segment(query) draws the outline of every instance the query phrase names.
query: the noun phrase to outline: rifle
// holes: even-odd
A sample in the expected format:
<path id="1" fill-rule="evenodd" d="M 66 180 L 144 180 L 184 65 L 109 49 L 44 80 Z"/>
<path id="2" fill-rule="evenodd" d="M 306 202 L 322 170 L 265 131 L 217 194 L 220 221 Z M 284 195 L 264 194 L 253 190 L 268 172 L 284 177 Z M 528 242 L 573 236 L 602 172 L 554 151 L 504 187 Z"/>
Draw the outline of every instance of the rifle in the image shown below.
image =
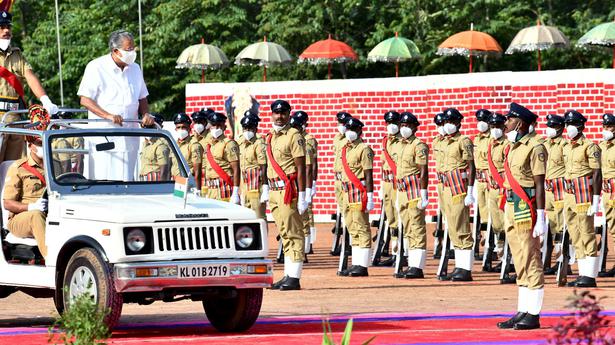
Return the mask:
<path id="1" fill-rule="evenodd" d="M 448 225 L 444 225 L 444 233 L 442 243 L 441 253 L 438 268 L 436 273 L 439 280 L 447 280 L 449 255 L 450 255 L 450 242 L 448 232 Z"/>
<path id="2" fill-rule="evenodd" d="M 277 237 L 278 243 L 278 248 L 276 258 L 276 262 L 279 263 L 284 263 L 283 243 L 283 242 L 279 234 Z"/>
<path id="3" fill-rule="evenodd" d="M 545 269 L 551 266 L 551 258 L 553 251 L 553 236 L 551 233 L 550 229 L 550 225 L 548 224 L 547 228 L 547 232 L 543 239 L 543 242 L 541 251 L 543 256 L 542 258 L 543 264 L 543 268 Z"/>
<path id="4" fill-rule="evenodd" d="M 480 250 L 481 228 L 481 217 L 478 205 L 478 201 L 477 199 L 473 208 L 474 212 L 473 213 L 473 236 L 474 242 L 473 249 L 475 258 L 480 257 Z"/>
<path id="5" fill-rule="evenodd" d="M 399 198 L 395 204 L 395 210 L 397 215 L 398 223 L 398 237 L 397 235 L 398 246 L 395 264 L 394 277 L 401 278 L 405 276 L 403 272 L 405 255 L 405 251 L 404 244 L 405 244 L 403 222 L 399 210 Z"/>
<path id="6" fill-rule="evenodd" d="M 562 245 L 560 258 L 557 259 L 559 260 L 556 280 L 558 287 L 565 287 L 567 283 L 567 276 L 569 268 L 570 260 L 570 240 L 567 226 L 565 222 L 566 216 L 566 211 L 564 208 L 563 212 L 564 222 L 562 236 Z"/>
<path id="7" fill-rule="evenodd" d="M 494 233 L 492 227 L 492 223 L 491 216 L 489 216 L 487 225 L 486 236 L 484 251 L 482 261 L 482 272 L 490 272 L 492 268 L 492 261 L 495 244 L 494 237 Z"/>
<path id="8" fill-rule="evenodd" d="M 335 224 L 332 230 L 333 236 L 332 249 L 331 247 L 330 255 L 335 256 L 340 255 L 340 238 L 342 234 L 342 223 L 341 225 L 342 216 L 340 211 L 338 207 L 338 209 L 335 215 L 331 215 L 333 216 L 331 217 L 335 219 Z"/>
<path id="9" fill-rule="evenodd" d="M 341 272 L 348 269 L 348 258 L 350 254 L 351 248 L 350 244 L 350 240 L 347 228 L 344 225 L 343 232 L 343 237 L 341 245 L 341 249 L 337 275 L 341 275 Z"/>
<path id="10" fill-rule="evenodd" d="M 439 208 L 439 204 L 438 207 L 436 221 L 436 229 L 435 229 L 433 234 L 434 238 L 434 249 L 433 258 L 436 259 L 440 257 L 441 255 L 443 235 L 444 234 L 443 227 L 443 216 L 441 211 Z"/>
<path id="11" fill-rule="evenodd" d="M 512 256 L 508 242 L 508 236 L 505 237 L 504 250 L 500 274 L 500 284 L 504 284 L 508 283 L 511 277 L 510 278 Z"/>
<path id="12" fill-rule="evenodd" d="M 380 218 L 378 224 L 378 228 L 375 242 L 376 242 L 375 250 L 374 250 L 372 258 L 372 265 L 377 266 L 386 250 L 388 254 L 388 246 L 389 240 L 388 231 L 388 227 L 386 223 L 386 214 L 384 208 L 384 200 L 381 204 L 381 211 Z"/>
<path id="13" fill-rule="evenodd" d="M 607 272 L 606 265 L 607 258 L 608 252 L 608 230 L 606 214 L 606 208 L 603 212 L 603 218 L 604 218 L 601 231 L 600 254 L 599 260 L 600 268 L 600 272 Z"/>

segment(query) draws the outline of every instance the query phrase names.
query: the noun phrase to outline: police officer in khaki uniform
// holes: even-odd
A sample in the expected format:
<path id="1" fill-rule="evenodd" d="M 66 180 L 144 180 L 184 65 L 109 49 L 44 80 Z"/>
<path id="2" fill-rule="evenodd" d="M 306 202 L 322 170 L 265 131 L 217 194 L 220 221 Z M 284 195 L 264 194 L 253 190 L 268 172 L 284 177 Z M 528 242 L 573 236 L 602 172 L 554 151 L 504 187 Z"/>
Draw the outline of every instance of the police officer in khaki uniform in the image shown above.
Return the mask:
<path id="1" fill-rule="evenodd" d="M 211 125 L 210 132 L 211 137 L 204 149 L 203 159 L 205 163 L 205 184 L 208 190 L 208 197 L 214 199 L 230 202 L 236 204 L 240 204 L 239 189 L 240 179 L 239 147 L 235 140 L 226 137 L 223 132 L 226 130 L 227 116 L 217 112 L 209 115 L 209 121 Z"/>
<path id="2" fill-rule="evenodd" d="M 211 126 L 208 121 L 210 114 L 209 110 L 202 110 L 191 113 L 192 125 L 192 140 L 197 141 L 204 149 L 209 142 L 209 130 Z"/>
<path id="3" fill-rule="evenodd" d="M 505 207 L 505 229 L 517 273 L 518 297 L 518 304 L 517 313 L 510 319 L 497 324 L 498 328 L 507 329 L 512 328 L 522 330 L 540 328 L 539 315 L 541 310 L 544 293 L 544 277 L 540 249 L 540 237 L 546 233 L 547 228 L 544 210 L 545 201 L 544 188 L 544 178 L 546 171 L 546 149 L 535 136 L 529 135 L 529 126 L 536 121 L 537 116 L 526 108 L 516 103 L 511 103 L 506 124 L 506 136 L 510 143 L 509 147 L 505 149 L 506 158 L 505 163 L 505 188 L 507 188 L 507 201 Z"/>
<path id="4" fill-rule="evenodd" d="M 566 169 L 563 154 L 564 148 L 567 142 L 562 136 L 564 129 L 564 117 L 552 114 L 546 116 L 546 129 L 545 133 L 547 138 L 544 142 L 545 147 L 548 153 L 546 176 L 545 177 L 545 208 L 548 218 L 550 232 L 553 238 L 554 247 L 560 248 L 561 246 L 564 222 L 563 214 L 565 189 L 565 179 Z M 557 264 L 549 268 L 552 251 L 545 254 L 549 257 L 545 263 L 544 275 L 554 275 L 557 271 Z"/>
<path id="5" fill-rule="evenodd" d="M 340 152 L 346 141 L 345 134 L 346 129 L 345 124 L 352 116 L 346 112 L 338 112 L 336 116 L 338 124 L 337 132 L 333 139 L 333 147 L 334 167 L 333 169 L 335 177 L 335 185 L 334 183 L 336 200 L 338 207 L 338 213 L 342 212 L 344 208 L 344 197 L 341 185 L 343 171 L 340 158 Z"/>
<path id="6" fill-rule="evenodd" d="M 170 176 L 171 161 L 170 158 L 170 148 L 165 138 L 159 137 L 145 138 L 140 154 L 140 162 L 139 177 L 141 181 L 170 181 Z M 150 115 L 154 118 L 155 124 L 148 126 L 144 126 L 147 128 L 157 128 L 156 123 L 161 129 L 164 121 L 160 114 L 154 113 Z"/>
<path id="7" fill-rule="evenodd" d="M 504 244 L 503 235 L 504 237 L 504 213 L 500 206 L 506 196 L 503 182 L 504 176 L 504 162 L 505 158 L 504 151 L 507 144 L 504 135 L 506 117 L 498 113 L 492 113 L 488 120 L 490 131 L 490 138 L 488 144 L 487 152 L 488 174 L 487 178 L 488 182 L 487 206 L 491 223 L 491 227 L 497 239 L 494 243 L 497 244 L 497 248 L 503 248 Z M 499 272 L 500 269 L 497 267 L 491 270 Z"/>
<path id="8" fill-rule="evenodd" d="M 313 254 L 313 245 L 316 240 L 316 230 L 314 218 L 313 205 L 313 199 L 317 191 L 318 169 L 318 141 L 312 134 L 306 131 L 306 129 L 309 125 L 309 117 L 304 125 L 303 131 L 305 132 L 306 146 L 306 152 L 311 154 L 313 158 L 311 161 L 311 194 L 308 198 L 306 187 L 306 198 L 309 202 L 308 215 L 309 221 L 310 241 L 308 254 Z"/>
<path id="9" fill-rule="evenodd" d="M 397 198 L 404 236 L 408 243 L 408 269 L 403 272 L 405 278 L 411 279 L 424 277 L 423 271 L 426 260 L 426 234 L 425 209 L 429 204 L 427 191 L 428 181 L 428 161 L 429 147 L 415 135 L 420 124 L 416 117 L 411 112 L 403 112 L 400 116 L 400 134 L 401 138 L 396 147 L 396 159 L 397 173 L 396 178 Z"/>
<path id="10" fill-rule="evenodd" d="M 8 12 L 4 11 L 0 11 L 0 69 L 3 69 L 3 74 L 8 76 L 9 79 L 5 77 L 0 77 L 0 118 L 6 112 L 21 109 L 25 104 L 23 89 L 24 81 L 29 86 L 32 92 L 41 102 L 44 108 L 52 115 L 58 112 L 58 108 L 48 97 L 41 83 L 24 57 L 21 51 L 18 47 L 11 45 L 12 31 L 12 15 Z M 0 161 L 21 159 L 19 158 L 25 157 L 25 146 L 23 136 L 11 135 L 3 135 L 0 147 Z M 19 114 L 8 115 L 4 121 L 8 123 L 20 120 Z M 10 78 L 14 78 L 12 82 L 8 82 Z"/>
<path id="11" fill-rule="evenodd" d="M 34 237 L 43 258 L 47 257 L 47 248 L 45 240 L 45 234 L 47 203 L 47 199 L 43 197 L 46 185 L 44 166 L 44 156 L 41 137 L 36 136 L 26 136 L 30 151 L 28 156 L 17 160 L 11 165 L 7 173 L 3 193 L 3 201 L 4 207 L 9 213 L 8 230 L 14 235 L 21 238 Z M 49 115 L 45 109 L 38 104 L 30 106 L 29 111 L 32 124 L 39 124 L 30 129 L 44 131 L 49 123 Z"/>
<path id="12" fill-rule="evenodd" d="M 488 196 L 489 192 L 488 185 L 488 170 L 487 153 L 490 136 L 489 126 L 488 122 L 492 113 L 486 109 L 480 109 L 476 111 L 475 115 L 477 122 L 477 130 L 480 132 L 473 138 L 474 152 L 474 161 L 476 169 L 476 188 L 478 208 L 478 212 L 480 216 L 481 223 L 487 223 L 488 217 Z M 474 240 L 478 241 L 479 237 Z"/>
<path id="13" fill-rule="evenodd" d="M 600 149 L 597 145 L 583 135 L 586 119 L 582 114 L 574 110 L 565 112 L 566 135 L 569 141 L 564 148 L 563 153 L 566 170 L 566 194 L 564 198 L 565 218 L 571 241 L 575 248 L 575 254 L 578 262 L 579 274 L 576 281 L 570 282 L 568 286 L 585 287 L 595 287 L 599 266 L 594 226 L 594 214 L 598 212 L 601 189 L 602 183 Z"/>
<path id="14" fill-rule="evenodd" d="M 291 108 L 289 103 L 283 100 L 276 100 L 271 104 L 273 127 L 267 138 L 267 156 L 268 160 L 267 175 L 269 186 L 269 206 L 281 238 L 283 242 L 285 274 L 283 278 L 272 285 L 272 289 L 287 290 L 299 290 L 304 256 L 304 239 L 302 214 L 306 211 L 308 206 L 305 200 L 305 188 L 306 184 L 305 173 L 305 139 L 297 130 L 289 126 L 289 121 Z"/>
<path id="15" fill-rule="evenodd" d="M 450 238 L 455 250 L 455 270 L 449 275 L 441 279 L 457 281 L 472 281 L 471 272 L 474 258 L 473 247 L 474 243 L 470 229 L 469 218 L 469 206 L 474 203 L 473 193 L 473 187 L 475 176 L 472 141 L 468 137 L 460 135 L 459 131 L 463 117 L 457 109 L 449 108 L 444 111 L 446 115 L 444 129 L 447 135 L 442 144 L 443 151 L 441 155 L 442 163 L 442 176 L 444 181 L 442 206 L 446 219 Z"/>
<path id="16" fill-rule="evenodd" d="M 615 143 L 613 139 L 615 131 L 615 114 L 607 113 L 602 116 L 603 134 L 603 140 L 599 145 L 601 149 L 601 162 L 603 186 L 602 191 L 603 207 L 605 213 L 607 228 L 613 238 L 615 238 Z M 615 266 L 606 272 L 599 272 L 599 277 L 615 277 Z"/>
<path id="17" fill-rule="evenodd" d="M 187 162 L 192 174 L 195 178 L 196 183 L 199 190 L 202 183 L 202 167 L 203 147 L 197 142 L 193 141 L 189 131 L 191 122 L 190 118 L 183 112 L 177 114 L 174 119 L 175 128 L 178 135 L 177 143 L 183 156 Z M 179 165 L 174 156 L 172 156 L 172 163 L 171 176 L 179 176 L 180 172 Z"/>
<path id="18" fill-rule="evenodd" d="M 345 136 L 347 140 L 340 152 L 340 160 L 342 164 L 342 186 L 345 198 L 344 209 L 344 217 L 349 234 L 352 247 L 352 264 L 349 268 L 337 273 L 338 275 L 355 277 L 362 276 L 368 276 L 368 270 L 371 242 L 371 231 L 369 221 L 369 212 L 374 208 L 373 195 L 373 161 L 374 155 L 372 149 L 363 141 L 361 137 L 364 124 L 356 118 L 350 118 L 345 125 L 346 129 Z"/>
<path id="19" fill-rule="evenodd" d="M 254 210 L 259 218 L 266 219 L 265 207 L 266 203 L 269 199 L 269 186 L 265 183 L 266 179 L 267 160 L 266 157 L 266 147 L 264 139 L 258 133 L 258 126 L 260 119 L 257 115 L 249 114 L 248 116 L 244 116 L 240 121 L 243 130 L 241 136 L 238 141 L 240 153 L 240 166 L 242 169 L 242 175 L 241 194 L 244 206 Z"/>
<path id="20" fill-rule="evenodd" d="M 397 169 L 396 163 L 398 150 L 398 144 L 401 138 L 399 131 L 401 115 L 395 111 L 389 111 L 384 114 L 384 120 L 386 124 L 387 134 L 382 137 L 382 152 L 381 157 L 383 178 L 382 179 L 380 195 L 382 199 L 386 220 L 391 237 L 391 243 L 393 243 L 393 254 L 396 255 L 398 230 L 398 211 L 396 203 L 397 199 L 397 192 L 395 184 Z M 393 255 L 391 258 L 379 263 L 379 266 L 392 266 L 396 259 Z"/>
<path id="21" fill-rule="evenodd" d="M 445 119 L 446 117 L 444 113 L 439 113 L 434 116 L 434 122 L 438 133 L 432 138 L 432 145 L 431 147 L 434 158 L 436 175 L 437 179 L 438 209 L 444 219 L 444 214 L 442 206 L 443 190 L 443 172 L 442 168 L 444 161 L 443 155 L 444 151 L 446 134 L 444 130 Z M 436 241 L 434 245 L 434 259 L 439 258 L 442 245 L 442 239 L 445 231 L 436 229 L 433 234 Z"/>

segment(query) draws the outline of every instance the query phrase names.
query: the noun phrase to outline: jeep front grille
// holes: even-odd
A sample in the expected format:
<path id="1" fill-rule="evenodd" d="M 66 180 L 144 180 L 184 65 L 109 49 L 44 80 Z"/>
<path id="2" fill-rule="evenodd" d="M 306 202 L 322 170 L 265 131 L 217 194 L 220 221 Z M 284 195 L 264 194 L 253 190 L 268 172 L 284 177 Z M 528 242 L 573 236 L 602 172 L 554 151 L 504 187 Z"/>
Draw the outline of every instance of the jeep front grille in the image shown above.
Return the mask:
<path id="1" fill-rule="evenodd" d="M 156 228 L 158 247 L 159 252 L 178 251 L 217 250 L 227 249 L 231 249 L 231 243 L 230 241 L 232 228 L 225 226 L 206 226 L 200 227 L 196 226 L 194 227 L 166 227 Z"/>

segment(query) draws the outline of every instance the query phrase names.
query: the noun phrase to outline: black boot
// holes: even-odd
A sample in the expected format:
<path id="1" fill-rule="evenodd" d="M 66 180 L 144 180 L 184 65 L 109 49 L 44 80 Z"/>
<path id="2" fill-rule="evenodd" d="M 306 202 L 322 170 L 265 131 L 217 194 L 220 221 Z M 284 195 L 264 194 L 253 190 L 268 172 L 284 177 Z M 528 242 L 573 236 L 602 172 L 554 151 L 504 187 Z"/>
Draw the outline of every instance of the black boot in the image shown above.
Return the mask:
<path id="1" fill-rule="evenodd" d="M 524 317 L 519 321 L 514 324 L 514 329 L 517 330 L 527 330 L 536 329 L 540 328 L 540 321 L 539 323 L 540 318 L 539 315 L 533 315 L 529 313 L 526 313 Z"/>
<path id="2" fill-rule="evenodd" d="M 359 265 L 352 265 L 351 267 L 345 270 L 341 271 L 337 273 L 339 276 L 349 276 L 353 277 L 368 276 L 368 272 L 367 268 Z"/>
<path id="3" fill-rule="evenodd" d="M 454 275 L 459 275 L 461 269 L 456 267 L 453 271 L 453 272 L 447 275 L 444 275 L 438 276 L 438 280 L 445 281 L 450 281 Z"/>
<path id="4" fill-rule="evenodd" d="M 286 274 L 283 278 L 276 282 L 271 285 L 270 289 L 274 290 L 278 290 L 282 284 L 284 284 L 289 277 Z"/>
<path id="5" fill-rule="evenodd" d="M 517 279 L 517 276 L 513 274 L 514 275 L 506 275 L 500 280 L 500 284 L 515 284 Z"/>
<path id="6" fill-rule="evenodd" d="M 598 273 L 598 277 L 615 277 L 615 265 L 614 267 L 607 271 L 602 271 Z"/>
<path id="7" fill-rule="evenodd" d="M 577 282 L 580 280 L 581 276 L 577 276 L 577 278 L 573 281 L 567 283 L 567 286 L 570 287 L 576 287 Z"/>
<path id="8" fill-rule="evenodd" d="M 597 287 L 596 281 L 595 278 L 593 278 L 585 276 L 579 276 L 579 278 L 576 282 L 575 286 L 577 287 L 581 287 L 585 288 L 590 287 Z"/>
<path id="9" fill-rule="evenodd" d="M 544 269 L 544 275 L 556 275 L 558 270 L 558 265 L 557 262 L 554 266 Z"/>
<path id="10" fill-rule="evenodd" d="M 491 268 L 490 272 L 499 272 L 501 271 L 502 263 L 503 262 L 499 262 L 496 266 Z"/>
<path id="11" fill-rule="evenodd" d="M 301 289 L 300 284 L 300 280 L 297 278 L 288 277 L 286 281 L 281 285 L 279 289 L 282 291 L 293 290 L 299 290 Z"/>
<path id="12" fill-rule="evenodd" d="M 375 266 L 384 267 L 391 267 L 395 264 L 396 258 L 397 257 L 393 256 L 383 261 L 378 262 Z"/>
<path id="13" fill-rule="evenodd" d="M 407 271 L 404 272 L 404 277 L 407 279 L 413 279 L 424 278 L 423 270 L 419 268 L 414 267 L 410 267 Z"/>
<path id="14" fill-rule="evenodd" d="M 526 314 L 525 312 L 518 312 L 515 315 L 506 321 L 500 322 L 497 323 L 497 327 L 501 329 L 510 329 L 514 328 L 515 324 L 524 318 Z"/>
<path id="15" fill-rule="evenodd" d="M 459 268 L 459 270 L 456 274 L 454 271 L 450 279 L 453 281 L 470 281 L 474 280 L 472 278 L 471 271 Z"/>

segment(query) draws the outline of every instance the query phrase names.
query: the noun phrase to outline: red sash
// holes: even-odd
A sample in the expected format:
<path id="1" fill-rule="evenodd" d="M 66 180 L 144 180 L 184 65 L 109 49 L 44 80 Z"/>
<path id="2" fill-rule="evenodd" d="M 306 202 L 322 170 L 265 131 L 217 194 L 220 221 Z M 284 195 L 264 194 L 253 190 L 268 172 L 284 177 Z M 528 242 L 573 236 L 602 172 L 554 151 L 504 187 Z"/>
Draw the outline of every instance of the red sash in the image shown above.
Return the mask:
<path id="1" fill-rule="evenodd" d="M 510 185 L 513 192 L 514 193 L 525 202 L 526 202 L 530 210 L 532 222 L 532 229 L 536 223 L 536 211 L 532 201 L 518 182 L 513 176 L 508 163 L 508 156 L 511 146 L 506 147 L 505 155 L 506 157 L 504 162 L 504 166 L 506 177 Z"/>
<path id="2" fill-rule="evenodd" d="M 297 191 L 294 183 L 291 183 L 290 179 L 274 158 L 271 147 L 272 134 L 270 133 L 267 137 L 267 145 L 266 152 L 268 160 L 274 170 L 280 179 L 284 181 L 285 185 L 284 202 L 286 204 L 291 204 L 293 199 L 297 196 Z"/>
<path id="3" fill-rule="evenodd" d="M 493 162 L 492 155 L 492 145 L 488 146 L 487 156 L 488 164 L 491 177 L 496 183 L 501 190 L 504 189 L 504 180 L 497 170 Z M 506 200 L 506 198 L 501 198 L 499 206 L 499 207 L 503 211 Z"/>
<path id="4" fill-rule="evenodd" d="M 28 164 L 27 161 L 24 161 L 20 166 L 27 170 L 29 172 L 36 176 L 42 183 L 43 186 L 46 186 L 46 181 L 44 176 L 37 170 L 33 167 Z"/>
<path id="5" fill-rule="evenodd" d="M 12 86 L 21 98 L 24 99 L 24 90 L 22 85 L 17 76 L 6 68 L 2 66 L 0 66 L 0 77 L 6 80 L 8 84 Z"/>
<path id="6" fill-rule="evenodd" d="M 215 160 L 212 153 L 211 152 L 211 146 L 209 143 L 206 147 L 207 152 L 206 155 L 208 162 L 213 169 L 218 175 L 227 185 L 232 186 L 233 182 L 231 178 L 218 164 Z"/>
<path id="7" fill-rule="evenodd" d="M 387 149 L 388 137 L 389 136 L 384 136 L 383 139 L 383 151 L 385 159 L 390 168 L 393 173 L 393 182 L 396 178 L 397 174 L 397 170 L 395 162 L 389 154 Z"/>
<path id="8" fill-rule="evenodd" d="M 355 188 L 359 190 L 361 194 L 361 203 L 362 207 L 361 210 L 365 212 L 367 201 L 367 194 L 366 189 L 358 178 L 351 170 L 348 164 L 347 160 L 346 153 L 348 146 L 344 145 L 342 149 L 342 154 L 341 156 L 343 168 L 348 178 Z"/>

